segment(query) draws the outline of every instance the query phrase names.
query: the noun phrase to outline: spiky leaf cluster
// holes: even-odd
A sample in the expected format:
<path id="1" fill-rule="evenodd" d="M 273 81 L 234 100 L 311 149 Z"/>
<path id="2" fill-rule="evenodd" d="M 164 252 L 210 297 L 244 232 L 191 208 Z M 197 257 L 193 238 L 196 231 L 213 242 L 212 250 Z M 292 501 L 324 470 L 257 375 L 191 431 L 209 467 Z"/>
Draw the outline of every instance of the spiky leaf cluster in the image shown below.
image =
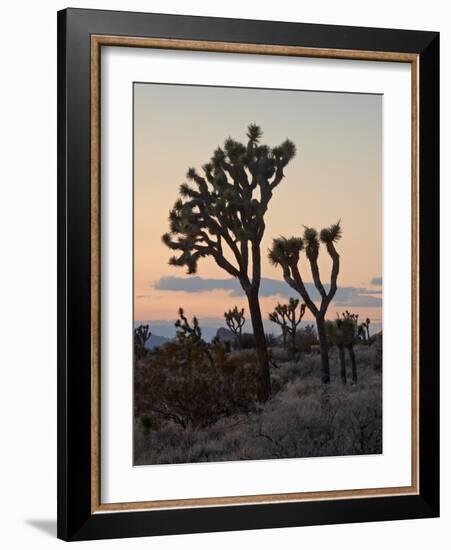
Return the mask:
<path id="1" fill-rule="evenodd" d="M 318 258 L 319 253 L 320 241 L 330 246 L 341 238 L 342 232 L 339 221 L 328 228 L 322 229 L 319 235 L 317 230 L 311 227 L 304 226 L 304 230 L 303 237 L 293 237 L 289 238 L 281 237 L 273 240 L 272 248 L 269 250 L 268 257 L 270 261 L 273 265 L 290 266 L 297 264 L 301 250 L 305 250 L 306 255 L 309 260 L 315 262 Z M 328 252 L 333 251 L 329 247 Z"/>
<path id="2" fill-rule="evenodd" d="M 318 258 L 319 250 L 319 243 L 318 234 L 317 230 L 311 227 L 305 227 L 303 239 L 304 243 L 306 254 L 309 260 L 315 260 Z"/>
<path id="3" fill-rule="evenodd" d="M 179 308 L 179 317 L 174 324 L 177 329 L 177 338 L 180 340 L 189 339 L 194 342 L 202 342 L 202 333 L 197 317 L 193 316 L 192 324 L 190 324 L 186 316 L 185 316 L 183 308 Z"/>
<path id="4" fill-rule="evenodd" d="M 302 238 L 291 237 L 291 238 L 280 237 L 273 240 L 272 248 L 270 249 L 268 257 L 272 265 L 277 265 L 286 266 L 294 265 L 298 262 L 300 253 L 303 249 L 304 245 Z"/>
<path id="5" fill-rule="evenodd" d="M 330 227 L 322 229 L 320 233 L 320 239 L 325 245 L 336 242 L 341 239 L 342 235 L 342 231 L 340 223 L 340 219 L 337 223 L 331 225 Z"/>

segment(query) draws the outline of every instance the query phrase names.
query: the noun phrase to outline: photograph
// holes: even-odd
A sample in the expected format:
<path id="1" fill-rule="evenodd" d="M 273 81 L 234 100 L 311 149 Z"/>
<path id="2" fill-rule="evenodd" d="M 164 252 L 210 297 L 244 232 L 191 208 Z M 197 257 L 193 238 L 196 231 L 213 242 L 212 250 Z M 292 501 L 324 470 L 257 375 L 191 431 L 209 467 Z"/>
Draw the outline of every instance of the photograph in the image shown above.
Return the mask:
<path id="1" fill-rule="evenodd" d="M 373 94 L 133 82 L 133 270 L 134 274 L 133 359 L 133 462 L 134 466 L 211 462 L 376 455 L 383 452 L 382 410 L 383 342 L 382 133 L 383 95 Z"/>
<path id="2" fill-rule="evenodd" d="M 331 3 L 328 23 L 320 13 L 274 9 L 268 18 L 259 6 L 227 14 L 206 6 L 189 15 L 183 6 L 176 13 L 107 9 L 61 8 L 57 16 L 57 367 L 57 538 L 68 541 L 154 537 L 199 541 L 228 532 L 262 530 L 280 546 L 284 530 L 307 537 L 325 527 L 335 545 L 334 524 L 339 524 L 348 545 L 360 522 L 377 530 L 376 521 L 400 530 L 397 539 L 425 546 L 414 520 L 440 516 L 440 303 L 440 108 L 440 33 L 430 17 L 387 7 L 386 14 L 343 17 L 343 8 Z M 22 201 L 21 205 L 35 210 L 36 201 Z M 24 249 L 42 255 L 42 246 Z"/>

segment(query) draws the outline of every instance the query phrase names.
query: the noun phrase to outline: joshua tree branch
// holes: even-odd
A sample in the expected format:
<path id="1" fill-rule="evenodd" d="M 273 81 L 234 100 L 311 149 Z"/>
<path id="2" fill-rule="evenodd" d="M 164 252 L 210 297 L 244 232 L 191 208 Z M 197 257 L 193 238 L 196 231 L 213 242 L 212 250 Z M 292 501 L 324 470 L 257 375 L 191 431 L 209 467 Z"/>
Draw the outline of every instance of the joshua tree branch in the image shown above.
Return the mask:
<path id="1" fill-rule="evenodd" d="M 328 304 L 332 300 L 337 290 L 337 280 L 339 272 L 340 262 L 340 257 L 334 246 L 335 245 L 331 242 L 327 244 L 327 250 L 332 259 L 331 283 L 329 291 L 327 298 L 328 298 Z"/>
<path id="2" fill-rule="evenodd" d="M 289 267 L 285 265 L 282 265 L 283 275 L 285 281 L 293 290 L 297 290 L 296 284 L 294 280 L 291 275 L 291 272 Z"/>
<path id="3" fill-rule="evenodd" d="M 325 299 L 327 295 L 324 287 L 321 281 L 320 277 L 318 264 L 316 259 L 309 259 L 313 280 L 316 288 L 320 294 L 322 299 Z"/>
<path id="4" fill-rule="evenodd" d="M 306 289 L 297 265 L 292 265 L 291 270 L 293 275 L 293 279 L 295 283 L 295 288 L 299 293 L 302 297 L 305 303 L 313 315 L 317 315 L 319 311 L 317 307 L 311 299 Z"/>
<path id="5" fill-rule="evenodd" d="M 218 253 L 217 253 L 212 254 L 212 255 L 217 265 L 222 268 L 226 271 L 231 275 L 235 277 L 240 278 L 240 271 L 237 270 L 222 254 Z"/>

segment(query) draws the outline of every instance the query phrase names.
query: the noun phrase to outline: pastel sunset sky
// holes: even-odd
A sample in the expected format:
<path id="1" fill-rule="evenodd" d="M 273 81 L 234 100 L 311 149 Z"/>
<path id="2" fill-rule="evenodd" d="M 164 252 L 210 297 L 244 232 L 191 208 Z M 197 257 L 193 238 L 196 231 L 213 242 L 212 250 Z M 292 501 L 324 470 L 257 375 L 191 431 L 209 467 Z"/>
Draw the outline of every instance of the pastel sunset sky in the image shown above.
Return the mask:
<path id="1" fill-rule="evenodd" d="M 348 309 L 372 320 L 375 325 L 380 325 L 382 313 L 382 95 L 211 87 L 136 83 L 134 87 L 134 263 L 135 321 L 173 321 L 181 305 L 189 316 L 223 320 L 223 311 L 235 305 L 247 308 L 246 300 L 237 283 L 209 258 L 201 259 L 196 276 L 187 275 L 184 268 L 167 265 L 172 252 L 161 241 L 162 234 L 168 231 L 168 214 L 178 196 L 178 190 L 190 165 L 200 169 L 210 158 L 215 148 L 229 136 L 246 144 L 246 127 L 253 121 L 264 130 L 261 142 L 273 147 L 289 137 L 296 145 L 298 153 L 285 170 L 285 178 L 275 190 L 266 218 L 266 230 L 262 245 L 263 252 L 261 303 L 264 319 L 277 303 L 297 294 L 283 282 L 280 270 L 270 265 L 266 253 L 274 236 L 302 236 L 303 224 L 320 229 L 341 219 L 343 236 L 337 247 L 342 260 L 338 282 L 340 290 L 329 309 L 329 317 Z M 331 263 L 326 251 L 322 246 L 319 261 L 323 283 L 329 283 Z M 301 262 L 301 272 L 306 282 L 312 281 L 308 263 L 304 255 Z M 312 320 L 311 314 L 307 312 L 304 320 Z"/>

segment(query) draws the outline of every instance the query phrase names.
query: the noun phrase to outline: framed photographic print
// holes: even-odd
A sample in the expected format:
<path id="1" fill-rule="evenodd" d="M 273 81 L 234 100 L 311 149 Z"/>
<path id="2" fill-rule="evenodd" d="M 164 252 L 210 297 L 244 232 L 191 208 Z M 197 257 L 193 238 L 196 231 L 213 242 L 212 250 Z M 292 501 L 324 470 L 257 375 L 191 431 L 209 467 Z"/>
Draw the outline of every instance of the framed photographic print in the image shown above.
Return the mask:
<path id="1" fill-rule="evenodd" d="M 70 9 L 58 13 L 59 359 L 58 382 L 58 537 L 74 540 L 432 517 L 439 514 L 438 206 L 439 194 L 439 34 L 428 32 Z"/>

